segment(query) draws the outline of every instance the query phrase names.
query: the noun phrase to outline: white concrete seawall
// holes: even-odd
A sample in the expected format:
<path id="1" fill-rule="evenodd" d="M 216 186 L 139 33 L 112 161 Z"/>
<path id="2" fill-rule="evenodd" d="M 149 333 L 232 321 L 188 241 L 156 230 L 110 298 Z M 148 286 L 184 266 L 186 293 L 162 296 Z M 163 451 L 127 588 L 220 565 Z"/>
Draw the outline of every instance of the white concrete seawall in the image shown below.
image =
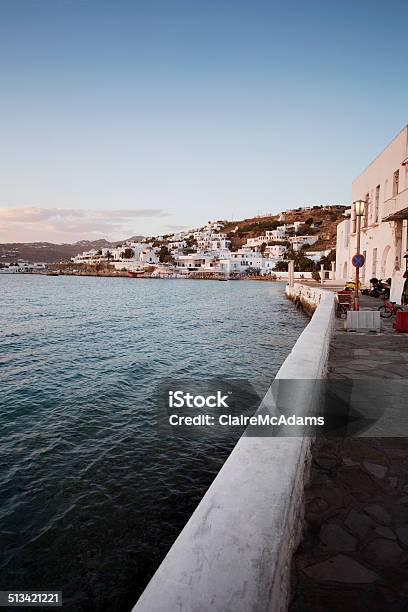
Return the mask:
<path id="1" fill-rule="evenodd" d="M 304 483 L 308 473 L 310 458 L 310 439 L 299 437 L 250 437 L 243 435 L 134 607 L 133 612 L 277 612 L 286 610 L 288 602 L 291 556 L 299 541 L 302 523 Z M 290 300 L 303 293 L 304 298 L 317 305 L 315 313 L 280 369 L 275 380 L 294 379 L 314 380 L 325 377 L 328 352 L 334 317 L 334 294 L 317 289 L 296 285 L 286 290 Z M 296 397 L 297 410 L 307 410 L 314 398 L 313 392 Z M 262 404 L 273 410 L 272 392 L 270 388 Z"/>
<path id="2" fill-rule="evenodd" d="M 304 311 L 309 315 L 313 314 L 323 298 L 327 296 L 328 291 L 315 286 L 298 283 L 294 283 L 293 287 L 288 286 L 287 284 L 285 292 L 288 298 L 295 302 L 296 304 L 301 305 Z"/>

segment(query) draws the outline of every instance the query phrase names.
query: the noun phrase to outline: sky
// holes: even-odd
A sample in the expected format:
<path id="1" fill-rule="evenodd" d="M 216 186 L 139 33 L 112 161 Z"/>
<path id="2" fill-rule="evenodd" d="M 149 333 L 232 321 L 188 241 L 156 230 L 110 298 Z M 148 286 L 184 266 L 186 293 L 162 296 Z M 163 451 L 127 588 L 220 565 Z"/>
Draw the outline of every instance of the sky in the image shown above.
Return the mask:
<path id="1" fill-rule="evenodd" d="M 97 238 L 122 239 L 137 234 L 149 236 L 200 226 L 213 219 L 238 219 L 304 205 L 350 202 L 352 181 L 408 122 L 407 40 L 408 8 L 407 0 L 341 0 L 264 1 L 254 0 L 146 0 L 0 0 L 0 242 L 50 241 L 63 242 Z"/>

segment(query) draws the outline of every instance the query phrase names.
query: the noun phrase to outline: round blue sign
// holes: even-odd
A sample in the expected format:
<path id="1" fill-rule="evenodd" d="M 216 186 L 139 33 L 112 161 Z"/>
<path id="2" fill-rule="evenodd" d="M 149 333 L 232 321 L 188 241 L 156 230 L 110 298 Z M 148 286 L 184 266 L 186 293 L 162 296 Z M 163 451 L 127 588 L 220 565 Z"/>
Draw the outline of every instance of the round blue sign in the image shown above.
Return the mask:
<path id="1" fill-rule="evenodd" d="M 355 254 L 352 259 L 352 265 L 355 267 L 359 268 L 363 266 L 365 262 L 365 259 L 363 255 L 361 254 Z"/>

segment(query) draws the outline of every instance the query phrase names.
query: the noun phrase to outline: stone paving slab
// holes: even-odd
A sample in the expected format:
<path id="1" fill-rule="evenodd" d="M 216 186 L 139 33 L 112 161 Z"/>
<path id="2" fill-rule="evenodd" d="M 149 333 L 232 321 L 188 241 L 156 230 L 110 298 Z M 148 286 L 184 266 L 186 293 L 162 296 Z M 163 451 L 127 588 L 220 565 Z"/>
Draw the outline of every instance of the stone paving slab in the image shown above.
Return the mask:
<path id="1" fill-rule="evenodd" d="M 305 522 L 303 539 L 293 559 L 291 612 L 408 612 L 408 438 L 358 438 L 327 440 L 319 437 L 313 445 L 311 479 L 305 490 Z M 398 388 L 392 389 L 392 380 L 408 379 L 408 335 L 394 333 L 391 321 L 386 320 L 382 333 L 348 333 L 343 330 L 343 320 L 338 319 L 329 355 L 329 378 L 344 379 L 370 378 L 384 381 L 390 388 L 390 400 L 399 393 Z M 372 298 L 362 298 L 362 308 L 376 309 L 381 302 Z M 398 403 L 406 402 L 408 412 L 408 398 L 396 396 Z"/>

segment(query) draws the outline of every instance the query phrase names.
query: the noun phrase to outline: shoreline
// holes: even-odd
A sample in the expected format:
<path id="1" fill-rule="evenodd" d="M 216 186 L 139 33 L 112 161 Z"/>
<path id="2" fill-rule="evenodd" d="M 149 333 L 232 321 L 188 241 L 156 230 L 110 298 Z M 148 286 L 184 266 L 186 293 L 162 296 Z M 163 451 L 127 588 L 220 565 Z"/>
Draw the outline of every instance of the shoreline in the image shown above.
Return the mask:
<path id="1" fill-rule="evenodd" d="M 60 271 L 38 272 L 33 271 L 31 272 L 2 272 L 0 274 L 18 276 L 30 275 L 41 276 L 65 276 L 90 277 L 127 278 L 133 280 L 145 279 L 154 280 L 212 280 L 225 282 L 226 281 L 250 281 L 248 280 L 267 282 L 287 282 L 287 278 L 272 278 L 269 276 L 243 276 L 227 279 L 220 276 L 219 277 L 213 276 L 202 277 L 198 276 L 158 276 L 142 275 L 135 277 L 130 276 L 127 272 L 123 272 L 119 271 L 115 272 L 75 272 L 77 273 Z"/>

